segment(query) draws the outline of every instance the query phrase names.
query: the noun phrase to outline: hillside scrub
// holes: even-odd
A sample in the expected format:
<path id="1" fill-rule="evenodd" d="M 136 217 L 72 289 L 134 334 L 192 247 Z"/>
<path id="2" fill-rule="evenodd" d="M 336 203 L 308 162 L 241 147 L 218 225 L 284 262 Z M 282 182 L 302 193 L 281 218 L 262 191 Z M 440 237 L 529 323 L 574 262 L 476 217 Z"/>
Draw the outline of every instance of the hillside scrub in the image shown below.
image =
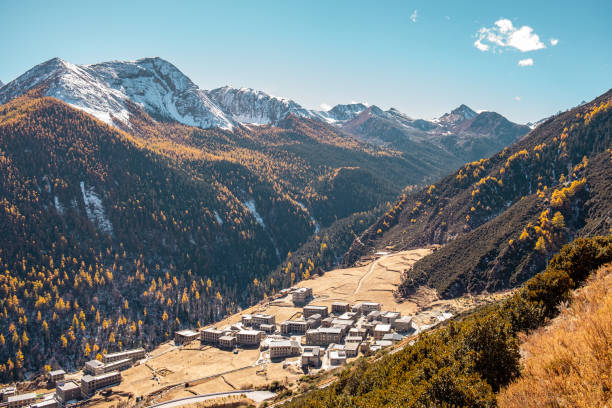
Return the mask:
<path id="1" fill-rule="evenodd" d="M 528 335 L 521 347 L 525 357 L 520 377 L 499 393 L 498 405 L 503 408 L 534 407 L 576 407 L 585 408 L 609 406 L 612 401 L 612 305 L 612 264 L 607 264 L 589 278 L 585 287 L 580 289 L 573 294 L 570 305 L 562 308 L 560 314 L 550 326 L 539 329 Z"/>
<path id="2" fill-rule="evenodd" d="M 563 247 L 545 270 L 530 280 L 510 298 L 498 304 L 487 307 L 459 321 L 451 321 L 446 326 L 424 334 L 411 346 L 373 362 L 363 359 L 340 373 L 336 382 L 325 389 L 304 394 L 288 403 L 287 407 L 393 407 L 397 406 L 408 407 L 495 407 L 497 403 L 495 393 L 520 376 L 519 334 L 537 329 L 558 314 L 559 306 L 570 298 L 572 291 L 584 282 L 589 272 L 612 260 L 612 236 L 587 239 L 581 238 Z"/>

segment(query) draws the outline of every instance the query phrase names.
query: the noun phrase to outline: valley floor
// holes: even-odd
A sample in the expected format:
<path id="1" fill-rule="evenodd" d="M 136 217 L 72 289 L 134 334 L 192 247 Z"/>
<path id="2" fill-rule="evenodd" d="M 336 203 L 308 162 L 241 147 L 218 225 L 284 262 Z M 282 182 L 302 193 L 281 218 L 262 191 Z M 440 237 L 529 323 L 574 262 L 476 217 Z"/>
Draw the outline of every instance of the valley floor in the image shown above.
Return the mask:
<path id="1" fill-rule="evenodd" d="M 172 341 L 163 344 L 148 354 L 147 358 L 135 366 L 122 372 L 123 379 L 120 385 L 112 387 L 112 394 L 105 397 L 98 394 L 85 405 L 91 407 L 132 406 L 137 405 L 134 397 L 144 397 L 146 406 L 198 395 L 263 387 L 277 381 L 281 384 L 290 386 L 303 375 L 299 357 L 288 358 L 280 362 L 271 362 L 259 348 L 240 348 L 237 354 L 209 346 L 200 346 L 199 341 L 176 347 Z M 379 253 L 376 259 L 362 262 L 361 266 L 330 271 L 321 276 L 299 282 L 296 287 L 311 287 L 315 298 L 308 304 L 330 306 L 333 302 L 344 301 L 352 304 L 365 301 L 382 303 L 382 310 L 394 311 L 413 317 L 413 326 L 416 334 L 450 317 L 482 304 L 495 301 L 506 296 L 509 292 L 445 300 L 438 299 L 433 291 L 421 290 L 413 298 L 398 302 L 393 294 L 400 283 L 402 273 L 418 260 L 432 252 L 429 247 L 393 253 Z M 265 313 L 275 315 L 277 323 L 301 316 L 302 308 L 294 306 L 289 295 L 277 295 L 239 313 L 228 317 L 214 326 L 221 328 L 240 322 L 243 314 Z M 74 377 L 78 378 L 80 373 L 74 373 Z M 324 361 L 323 369 L 328 368 Z"/>

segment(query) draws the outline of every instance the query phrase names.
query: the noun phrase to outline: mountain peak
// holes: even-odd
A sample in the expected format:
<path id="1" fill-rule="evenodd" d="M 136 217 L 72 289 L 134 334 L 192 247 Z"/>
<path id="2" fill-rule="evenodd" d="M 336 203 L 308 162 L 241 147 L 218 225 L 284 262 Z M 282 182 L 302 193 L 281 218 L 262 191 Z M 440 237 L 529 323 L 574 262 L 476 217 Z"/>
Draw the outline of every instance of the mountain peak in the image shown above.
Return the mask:
<path id="1" fill-rule="evenodd" d="M 463 117 L 466 119 L 470 119 L 475 116 L 477 115 L 477 113 L 465 104 L 461 104 L 460 106 L 451 111 L 451 114 L 458 115 Z"/>
<path id="2" fill-rule="evenodd" d="M 42 86 L 45 95 L 55 97 L 94 116 L 110 125 L 120 122 L 130 127 L 130 101 L 135 103 L 152 116 L 202 128 L 217 127 L 231 130 L 233 123 L 208 97 L 204 91 L 200 89 L 174 65 L 159 57 L 144 58 L 134 61 L 114 61 L 88 65 L 76 65 L 56 57 L 34 67 L 15 80 L 3 87 L 0 93 L 0 104 L 5 102 L 30 90 Z"/>

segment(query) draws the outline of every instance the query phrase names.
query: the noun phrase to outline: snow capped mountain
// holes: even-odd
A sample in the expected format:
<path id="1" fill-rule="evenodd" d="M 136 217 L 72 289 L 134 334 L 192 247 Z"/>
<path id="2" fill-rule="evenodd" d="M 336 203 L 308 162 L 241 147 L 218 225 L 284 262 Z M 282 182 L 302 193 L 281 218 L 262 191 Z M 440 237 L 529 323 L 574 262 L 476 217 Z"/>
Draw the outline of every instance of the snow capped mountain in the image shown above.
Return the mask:
<path id="1" fill-rule="evenodd" d="M 4 84 L 0 79 L 0 89 L 3 85 L 4 87 Z"/>
<path id="2" fill-rule="evenodd" d="M 437 119 L 438 122 L 443 124 L 450 125 L 457 124 L 464 121 L 469 120 L 475 117 L 478 113 L 473 110 L 464 104 L 463 104 L 458 107 L 450 112 L 444 115 Z"/>
<path id="3" fill-rule="evenodd" d="M 394 108 L 385 111 L 376 106 L 363 103 L 339 104 L 327 111 L 309 110 L 292 100 L 273 96 L 258 90 L 226 86 L 208 91 L 201 89 L 172 64 L 160 58 L 146 58 L 133 61 L 115 61 L 89 65 L 77 65 L 55 58 L 34 67 L 16 79 L 0 88 L 0 105 L 33 89 L 40 88 L 45 95 L 55 97 L 98 118 L 108 124 L 131 126 L 130 119 L 134 103 L 156 120 L 173 121 L 202 128 L 219 128 L 231 130 L 235 125 L 277 125 L 289 115 L 321 121 L 368 142 L 379 144 L 386 144 L 399 138 L 419 140 L 465 131 L 479 114 L 464 104 L 433 121 L 412 118 Z"/>
<path id="4" fill-rule="evenodd" d="M 367 109 L 367 105 L 360 103 L 354 103 L 350 104 L 340 104 L 335 106 L 331 109 L 327 111 L 317 111 L 318 116 L 324 120 L 329 123 L 340 122 L 349 120 L 353 119 L 362 112 Z"/>
<path id="5" fill-rule="evenodd" d="M 258 125 L 277 124 L 280 120 L 284 119 L 290 114 L 300 117 L 311 118 L 317 118 L 317 114 L 304 108 L 295 102 L 289 99 L 276 97 L 263 92 L 249 88 L 233 88 L 229 86 L 225 86 L 207 92 L 207 95 L 227 114 L 235 121 L 246 124 L 254 124 Z"/>
<path id="6" fill-rule="evenodd" d="M 0 90 L 0 105 L 36 87 L 42 87 L 45 95 L 55 97 L 73 106 L 86 112 L 111 125 L 121 122 L 129 126 L 129 101 L 134 102 L 155 118 L 165 120 L 172 120 L 189 125 L 205 128 L 214 127 L 229 129 L 233 128 L 233 123 L 208 97 L 205 92 L 201 90 L 174 66 L 161 58 L 148 58 L 130 62 L 112 62 L 80 66 L 55 58 L 35 67 L 8 84 Z"/>

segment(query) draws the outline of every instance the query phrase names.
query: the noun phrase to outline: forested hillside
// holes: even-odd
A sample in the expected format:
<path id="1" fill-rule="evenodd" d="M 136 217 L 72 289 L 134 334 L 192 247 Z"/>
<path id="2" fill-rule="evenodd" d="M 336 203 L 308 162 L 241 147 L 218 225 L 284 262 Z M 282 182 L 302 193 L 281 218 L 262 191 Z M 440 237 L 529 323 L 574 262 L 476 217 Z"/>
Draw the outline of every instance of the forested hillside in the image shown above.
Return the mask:
<path id="1" fill-rule="evenodd" d="M 417 263 L 407 274 L 399 293 L 407 297 L 420 285 L 436 288 L 442 296 L 451 297 L 462 293 L 501 289 L 518 285 L 543 268 L 550 257 L 561 246 L 579 236 L 588 236 L 609 232 L 612 225 L 612 190 L 610 180 L 612 172 L 612 90 L 592 102 L 553 117 L 541 125 L 518 143 L 489 158 L 466 164 L 457 172 L 415 194 L 404 195 L 390 210 L 354 242 L 343 260 L 349 264 L 378 248 L 401 249 L 435 243 L 447 245 Z"/>
<path id="2" fill-rule="evenodd" d="M 314 272 L 314 263 L 328 269 L 349 244 L 352 236 L 362 231 L 405 184 L 417 183 L 433 168 L 425 167 L 418 173 L 413 164 L 392 150 L 370 147 L 339 134 L 320 123 L 296 120 L 291 128 L 263 127 L 228 131 L 199 129 L 174 123 L 157 123 L 134 105 L 132 127 L 119 131 L 57 100 L 30 94 L 0 106 L 0 229 L 3 233 L 0 239 L 0 310 L 3 316 L 0 322 L 0 372 L 3 379 L 13 378 L 55 362 L 68 369 L 99 353 L 136 345 L 152 346 L 167 338 L 175 329 L 208 323 L 251 303 Z M 299 252 L 305 261 L 280 270 L 281 261 L 306 244 Z"/>
<path id="3" fill-rule="evenodd" d="M 559 313 L 559 307 L 570 299 L 574 290 L 580 287 L 590 275 L 600 267 L 612 261 L 612 236 L 588 239 L 580 238 L 562 248 L 545 270 L 527 281 L 524 286 L 508 299 L 477 311 L 471 315 L 451 321 L 443 327 L 420 335 L 418 339 L 397 352 L 359 359 L 337 374 L 337 380 L 327 387 L 296 396 L 283 406 L 290 407 L 497 407 L 497 392 L 521 375 L 519 344 L 519 334 L 529 332 L 546 324 Z M 558 364 L 570 363 L 566 358 Z M 524 381 L 534 381 L 529 375 Z M 518 389 L 515 385 L 510 391 Z M 579 358 L 571 361 L 580 362 Z"/>

